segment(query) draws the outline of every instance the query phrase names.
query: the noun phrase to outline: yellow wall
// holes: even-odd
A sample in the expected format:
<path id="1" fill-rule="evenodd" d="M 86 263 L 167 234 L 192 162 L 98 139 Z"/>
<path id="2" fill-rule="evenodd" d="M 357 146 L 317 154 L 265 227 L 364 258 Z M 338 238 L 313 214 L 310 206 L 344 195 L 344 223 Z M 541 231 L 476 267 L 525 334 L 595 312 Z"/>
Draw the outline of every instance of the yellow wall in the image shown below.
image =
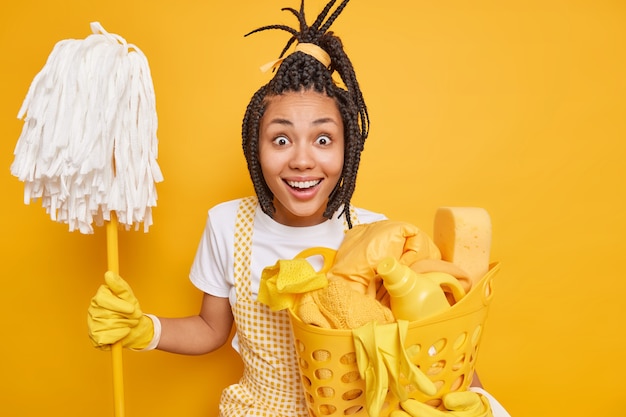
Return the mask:
<path id="1" fill-rule="evenodd" d="M 624 199 L 626 142 L 626 3 L 617 0 L 579 1 L 554 0 L 474 1 L 353 0 L 334 28 L 343 38 L 360 78 L 372 118 L 371 135 L 364 154 L 355 203 L 419 225 L 429 232 L 436 207 L 448 205 L 478 205 L 490 210 L 494 227 L 493 257 L 503 263 L 479 361 L 481 379 L 514 416 L 613 415 L 623 412 L 624 336 L 626 281 L 623 265 L 626 227 Z M 255 1 L 65 1 L 23 0 L 2 5 L 0 15 L 0 124 L 3 203 L 1 209 L 2 294 L 0 304 L 0 414 L 7 416 L 112 416 L 110 356 L 92 348 L 86 334 L 86 306 L 101 281 L 106 264 L 103 228 L 90 236 L 67 232 L 67 226 L 51 222 L 39 204 L 23 205 L 23 185 L 8 171 L 22 124 L 15 117 L 30 83 L 59 39 L 87 37 L 91 20 L 142 48 L 150 60 L 159 111 L 160 164 L 167 180 L 159 186 L 159 203 L 151 232 L 120 232 L 121 272 L 132 284 L 146 312 L 175 316 L 195 313 L 201 296 L 186 279 L 208 208 L 217 202 L 252 193 L 240 150 L 239 127 L 244 108 L 253 91 L 267 79 L 257 67 L 276 57 L 287 38 L 285 33 L 266 33 L 243 39 L 243 34 L 263 24 L 295 21 L 279 7 L 298 6 L 297 0 Z M 214 416 L 221 388 L 236 379 L 241 368 L 229 348 L 208 356 L 188 357 L 157 352 L 124 354 L 127 416 Z M 311 20 L 324 1 L 308 0 Z"/>

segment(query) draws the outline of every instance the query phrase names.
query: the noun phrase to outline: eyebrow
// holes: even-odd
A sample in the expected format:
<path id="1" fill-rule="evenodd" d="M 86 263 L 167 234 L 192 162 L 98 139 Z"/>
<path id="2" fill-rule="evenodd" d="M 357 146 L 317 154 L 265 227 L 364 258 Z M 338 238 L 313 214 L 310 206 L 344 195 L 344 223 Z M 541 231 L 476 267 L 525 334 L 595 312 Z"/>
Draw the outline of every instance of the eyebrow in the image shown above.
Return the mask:
<path id="1" fill-rule="evenodd" d="M 320 125 L 328 123 L 337 124 L 335 120 L 333 118 L 329 117 L 324 117 L 319 119 L 315 119 L 312 123 L 314 125 Z M 276 124 L 289 126 L 293 126 L 293 124 L 290 120 L 282 118 L 275 118 L 270 121 L 269 124 Z"/>

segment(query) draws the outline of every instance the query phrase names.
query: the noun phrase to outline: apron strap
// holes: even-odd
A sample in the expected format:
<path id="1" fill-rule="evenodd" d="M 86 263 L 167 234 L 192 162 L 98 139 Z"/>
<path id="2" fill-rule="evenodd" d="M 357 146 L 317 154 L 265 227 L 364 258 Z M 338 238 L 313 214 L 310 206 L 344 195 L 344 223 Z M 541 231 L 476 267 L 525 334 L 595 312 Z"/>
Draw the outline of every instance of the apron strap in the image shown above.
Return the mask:
<path id="1" fill-rule="evenodd" d="M 249 299 L 251 294 L 250 287 L 250 267 L 254 218 L 258 201 L 256 197 L 246 197 L 241 200 L 236 217 L 234 245 L 234 278 L 237 284 L 235 286 L 237 295 L 237 299 Z"/>

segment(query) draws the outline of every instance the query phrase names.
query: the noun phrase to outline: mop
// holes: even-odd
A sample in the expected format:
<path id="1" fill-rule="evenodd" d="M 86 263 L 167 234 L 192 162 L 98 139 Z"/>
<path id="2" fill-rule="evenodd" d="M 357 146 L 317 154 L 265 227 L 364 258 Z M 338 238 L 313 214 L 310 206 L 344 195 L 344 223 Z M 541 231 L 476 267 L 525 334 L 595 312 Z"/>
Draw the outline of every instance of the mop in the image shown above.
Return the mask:
<path id="1" fill-rule="evenodd" d="M 97 22 L 91 22 L 92 35 L 80 40 L 72 39 L 62 40 L 55 45 L 45 65 L 33 80 L 18 114 L 24 125 L 15 148 L 11 173 L 24 183 L 24 204 L 39 200 L 53 221 L 68 224 L 69 230 L 87 234 L 94 233 L 93 224 L 103 226 L 106 222 L 107 268 L 119 274 L 118 226 L 138 230 L 142 223 L 145 233 L 153 223 L 152 211 L 157 199 L 155 183 L 164 180 L 157 162 L 157 124 L 155 95 L 147 60 L 141 50 L 118 35 L 109 33 Z M 122 354 L 122 344 L 118 342 L 111 347 L 112 352 L 115 416 L 124 417 Z"/>

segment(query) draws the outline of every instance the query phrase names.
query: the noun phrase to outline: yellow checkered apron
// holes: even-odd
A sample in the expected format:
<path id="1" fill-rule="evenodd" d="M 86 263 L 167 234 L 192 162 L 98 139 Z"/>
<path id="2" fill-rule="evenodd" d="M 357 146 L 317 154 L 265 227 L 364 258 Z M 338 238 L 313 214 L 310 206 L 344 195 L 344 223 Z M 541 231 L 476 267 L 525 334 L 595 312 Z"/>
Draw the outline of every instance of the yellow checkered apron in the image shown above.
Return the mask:
<path id="1" fill-rule="evenodd" d="M 290 324 L 287 311 L 272 312 L 269 308 L 253 299 L 250 284 L 250 261 L 254 215 L 257 204 L 256 198 L 251 197 L 242 200 L 238 211 L 235 232 L 235 286 L 238 299 L 233 310 L 239 341 L 240 354 L 244 364 L 244 373 L 239 383 L 230 386 L 224 390 L 220 403 L 220 416 L 229 417 L 258 416 L 267 417 L 304 417 L 308 415 L 300 380 Z"/>
<path id="2" fill-rule="evenodd" d="M 288 312 L 286 310 L 275 312 L 271 311 L 269 307 L 254 300 L 250 286 L 250 267 L 253 225 L 257 201 L 256 196 L 242 199 L 238 210 L 235 229 L 235 254 L 234 269 L 237 303 L 232 307 L 239 341 L 239 349 L 244 365 L 244 373 L 239 382 L 226 388 L 222 394 L 219 409 L 221 417 L 239 417 L 250 416 L 273 417 L 309 417 L 303 392 Z M 357 222 L 355 212 L 351 210 L 353 225 Z M 346 230 L 348 225 L 344 222 Z"/>

